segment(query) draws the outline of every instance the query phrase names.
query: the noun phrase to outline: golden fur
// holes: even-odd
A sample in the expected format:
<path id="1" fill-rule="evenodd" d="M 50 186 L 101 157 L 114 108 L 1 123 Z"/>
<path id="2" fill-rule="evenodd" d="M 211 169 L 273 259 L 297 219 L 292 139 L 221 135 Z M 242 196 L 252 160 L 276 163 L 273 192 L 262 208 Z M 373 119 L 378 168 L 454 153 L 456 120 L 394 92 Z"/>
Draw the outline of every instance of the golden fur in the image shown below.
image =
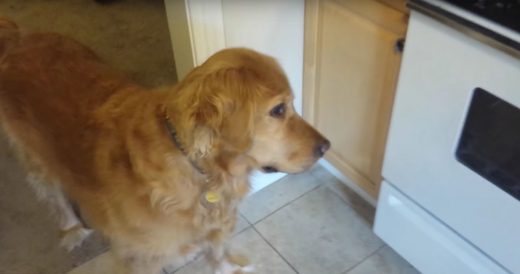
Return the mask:
<path id="1" fill-rule="evenodd" d="M 153 91 L 145 89 L 104 65 L 91 50 L 68 38 L 52 33 L 21 33 L 15 24 L 0 18 L 0 120 L 6 132 L 38 188 L 44 188 L 41 195 L 54 201 L 63 212 L 65 221 L 61 228 L 65 236 L 84 227 L 70 216 L 70 207 L 63 201 L 72 201 L 79 206 L 82 215 L 89 225 L 103 233 L 110 241 L 114 252 L 127 268 L 128 273 L 153 273 L 172 258 L 185 256 L 198 249 L 209 249 L 209 258 L 217 271 L 228 259 L 224 244 L 235 226 L 238 202 L 249 192 L 248 176 L 251 170 L 269 166 L 284 172 L 300 172 L 310 167 L 328 148 L 328 142 L 294 112 L 288 80 L 274 59 L 247 49 L 230 49 L 219 52 L 195 69 L 176 86 Z M 165 125 L 168 116 L 179 140 L 188 155 L 184 155 L 174 142 Z M 283 117 L 273 117 L 270 111 L 283 102 L 286 107 Z M 213 204 L 203 198 L 207 192 L 216 193 L 220 199 Z M 200 166 L 206 174 L 201 174 L 194 165 Z M 228 268 L 231 271 L 241 272 L 240 268 Z"/>

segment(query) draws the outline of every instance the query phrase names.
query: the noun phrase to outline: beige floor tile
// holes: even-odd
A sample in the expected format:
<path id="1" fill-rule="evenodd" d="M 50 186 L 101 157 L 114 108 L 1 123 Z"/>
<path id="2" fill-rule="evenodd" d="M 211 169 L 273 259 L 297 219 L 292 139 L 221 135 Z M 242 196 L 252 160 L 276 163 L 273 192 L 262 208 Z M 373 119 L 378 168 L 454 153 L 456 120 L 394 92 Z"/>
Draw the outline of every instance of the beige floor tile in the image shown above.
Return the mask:
<path id="1" fill-rule="evenodd" d="M 376 273 L 395 274 L 417 274 L 421 273 L 418 271 L 411 265 L 388 246 L 385 246 L 379 250 L 360 264 L 351 270 L 345 273 L 352 274 L 372 274 Z"/>
<path id="2" fill-rule="evenodd" d="M 366 217 L 367 222 L 372 225 L 374 220 L 375 212 L 375 208 L 360 196 L 351 189 L 345 184 L 339 180 L 333 175 L 321 166 L 317 165 L 312 169 L 310 171 L 312 175 L 324 181 L 326 186 L 328 187 L 336 193 L 347 203 L 363 217 Z"/>
<path id="3" fill-rule="evenodd" d="M 341 273 L 360 262 L 383 245 L 382 241 L 371 231 L 371 225 L 366 222 L 364 217 L 350 207 L 336 194 L 326 186 L 322 186 L 297 200 L 260 222 L 256 227 L 259 231 L 299 273 L 305 274 L 326 273 L 330 274 Z"/>
<path id="4" fill-rule="evenodd" d="M 279 181 L 272 184 L 260 191 L 252 195 L 245 200 L 240 207 L 240 210 L 244 217 L 251 223 L 255 223 L 287 204 L 314 188 L 320 184 L 320 180 L 312 176 L 310 172 L 306 172 L 298 175 L 289 175 Z"/>
<path id="5" fill-rule="evenodd" d="M 337 194 L 348 204 L 349 204 L 352 209 L 357 212 L 360 217 L 368 224 L 373 227 L 376 209 L 353 191 L 340 181 L 336 181 L 334 182 L 329 182 L 325 185 Z"/>
<path id="6" fill-rule="evenodd" d="M 294 270 L 269 246 L 253 228 L 249 228 L 237 235 L 231 242 L 231 249 L 232 253 L 246 255 L 254 265 L 255 269 L 255 274 L 295 274 Z M 196 261 L 187 265 L 174 274 L 211 274 L 211 270 L 204 259 L 199 259 Z"/>

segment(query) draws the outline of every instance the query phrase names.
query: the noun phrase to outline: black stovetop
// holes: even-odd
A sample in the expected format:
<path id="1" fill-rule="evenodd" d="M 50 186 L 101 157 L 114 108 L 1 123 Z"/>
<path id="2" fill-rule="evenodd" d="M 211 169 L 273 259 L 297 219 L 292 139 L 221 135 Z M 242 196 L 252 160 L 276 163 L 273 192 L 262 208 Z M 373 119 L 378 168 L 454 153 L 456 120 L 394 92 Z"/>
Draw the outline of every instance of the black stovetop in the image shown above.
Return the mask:
<path id="1" fill-rule="evenodd" d="M 445 2 L 449 2 L 461 8 L 476 14 L 520 33 L 520 0 L 444 0 Z"/>

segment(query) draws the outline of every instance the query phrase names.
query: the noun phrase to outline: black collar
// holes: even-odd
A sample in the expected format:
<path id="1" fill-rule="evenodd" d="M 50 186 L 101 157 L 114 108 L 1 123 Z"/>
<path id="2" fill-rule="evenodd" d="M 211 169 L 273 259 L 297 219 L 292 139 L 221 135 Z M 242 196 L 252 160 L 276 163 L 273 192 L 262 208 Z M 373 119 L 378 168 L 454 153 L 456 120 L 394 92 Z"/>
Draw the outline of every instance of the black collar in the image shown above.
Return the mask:
<path id="1" fill-rule="evenodd" d="M 206 173 L 203 168 L 200 167 L 195 161 L 190 158 L 185 148 L 180 140 L 178 136 L 178 134 L 170 119 L 168 115 L 166 115 L 165 118 L 165 126 L 172 140 L 175 145 L 188 160 L 190 163 L 200 174 L 205 175 Z"/>

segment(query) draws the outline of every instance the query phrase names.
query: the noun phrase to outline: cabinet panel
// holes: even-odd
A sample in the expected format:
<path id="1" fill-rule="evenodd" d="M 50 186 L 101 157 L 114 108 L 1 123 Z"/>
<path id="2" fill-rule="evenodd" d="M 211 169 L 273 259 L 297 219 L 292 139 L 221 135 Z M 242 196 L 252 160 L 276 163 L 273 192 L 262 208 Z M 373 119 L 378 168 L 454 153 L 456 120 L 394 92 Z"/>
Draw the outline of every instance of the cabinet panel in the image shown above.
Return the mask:
<path id="1" fill-rule="evenodd" d="M 367 191 L 375 196 L 381 179 L 381 168 L 389 120 L 401 54 L 395 51 L 394 44 L 401 36 L 333 1 L 320 1 L 316 34 L 315 60 L 316 64 L 312 109 L 312 119 L 317 128 L 332 141 L 332 149 L 328 158 L 333 164 Z"/>

